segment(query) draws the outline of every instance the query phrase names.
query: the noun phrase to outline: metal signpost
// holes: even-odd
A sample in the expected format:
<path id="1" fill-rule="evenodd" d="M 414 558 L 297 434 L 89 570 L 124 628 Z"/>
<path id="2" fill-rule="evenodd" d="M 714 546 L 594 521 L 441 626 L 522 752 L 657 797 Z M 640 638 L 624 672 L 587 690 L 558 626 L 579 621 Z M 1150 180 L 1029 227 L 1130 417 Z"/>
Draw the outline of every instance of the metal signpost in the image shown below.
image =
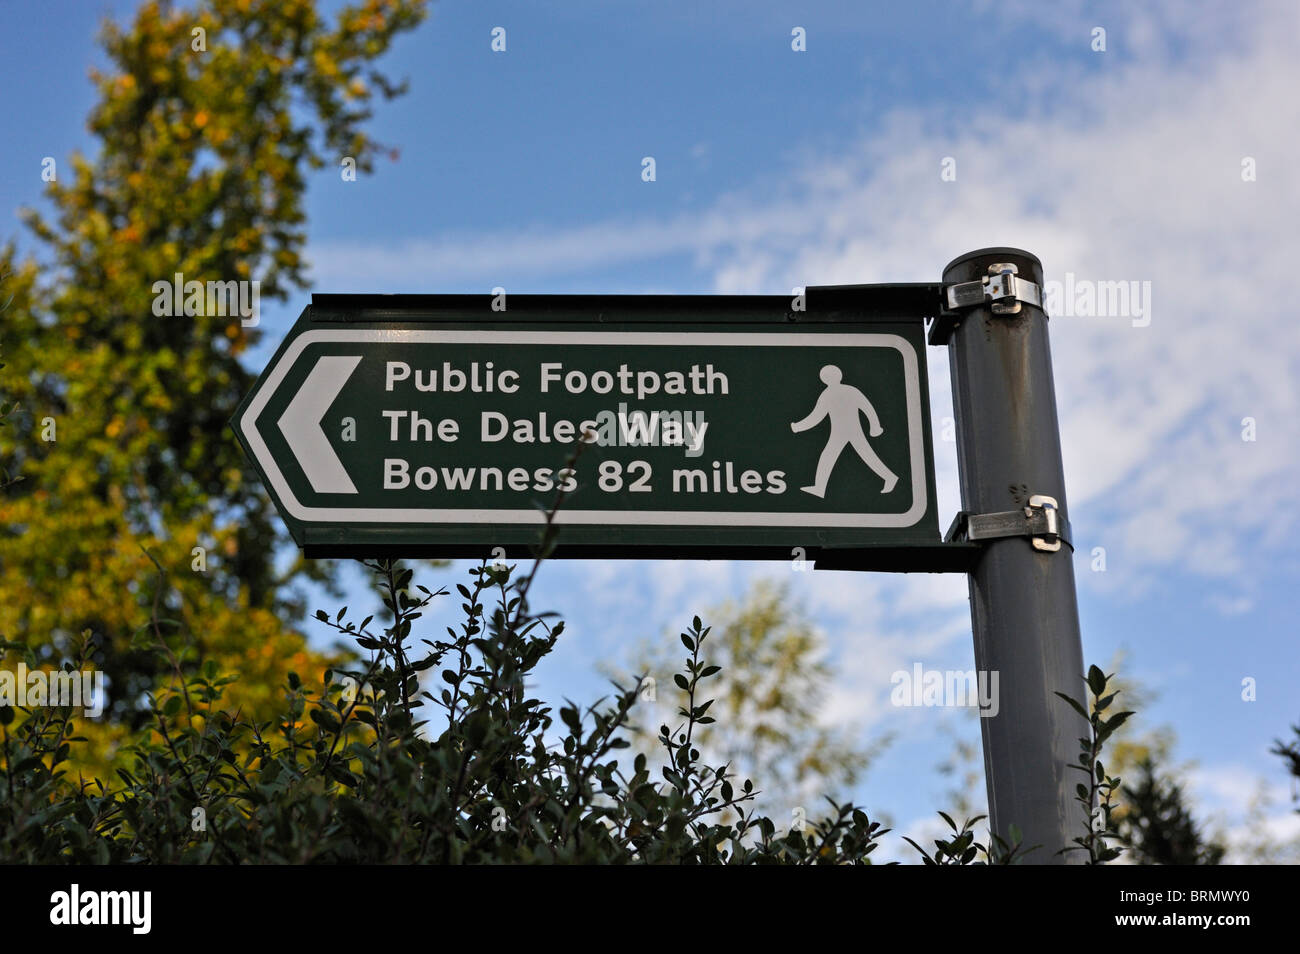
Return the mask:
<path id="1" fill-rule="evenodd" d="M 936 318 L 931 330 L 931 343 L 948 344 L 963 508 L 954 529 L 982 542 L 984 552 L 968 574 L 977 671 L 1000 672 L 1004 708 L 997 717 L 980 720 L 992 831 L 1006 838 L 1011 823 L 1020 826 L 1027 844 L 1068 846 L 1084 822 L 1073 792 L 1083 777 L 1068 767 L 1077 757 L 1079 738 L 1088 734 L 1088 724 L 1054 693 L 1062 691 L 1084 705 L 1084 671 L 1060 441 L 1046 315 L 1042 307 L 1043 267 L 1036 257 L 1018 249 L 992 248 L 961 255 L 944 269 L 946 304 L 957 311 Z M 1062 860 L 1081 861 L 1082 852 L 1072 852 Z"/>
<path id="2" fill-rule="evenodd" d="M 1066 773 L 1082 729 L 1054 689 L 1082 699 L 1082 665 L 1045 318 L 1040 308 L 1041 266 L 1028 253 L 999 249 L 972 253 L 948 266 L 943 283 L 813 287 L 800 296 L 531 296 L 315 295 L 236 414 L 233 428 L 306 556 L 409 557 L 527 556 L 558 494 L 556 557 L 803 559 L 819 568 L 970 573 L 977 668 L 997 671 L 1008 694 L 997 717 L 982 720 L 993 831 L 1003 834 L 1015 822 L 1029 843 L 1065 845 L 1079 824 Z M 931 344 L 950 344 L 964 509 L 945 538 L 939 537 L 925 358 L 927 320 Z"/>

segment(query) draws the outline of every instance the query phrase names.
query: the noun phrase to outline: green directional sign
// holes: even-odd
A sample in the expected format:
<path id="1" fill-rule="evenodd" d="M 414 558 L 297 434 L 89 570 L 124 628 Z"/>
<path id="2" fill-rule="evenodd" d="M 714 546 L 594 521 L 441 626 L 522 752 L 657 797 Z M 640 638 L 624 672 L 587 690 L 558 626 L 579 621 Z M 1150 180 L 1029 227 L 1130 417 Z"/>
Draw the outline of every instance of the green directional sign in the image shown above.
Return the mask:
<path id="1" fill-rule="evenodd" d="M 938 544 L 922 322 L 900 306 L 870 314 L 810 290 L 805 303 L 778 297 L 514 296 L 503 304 L 486 296 L 314 296 L 237 413 L 233 426 L 299 545 L 309 554 L 487 556 L 496 546 L 515 553 L 538 541 L 546 510 L 555 506 L 560 556 L 781 556 L 824 548 L 902 548 Z"/>

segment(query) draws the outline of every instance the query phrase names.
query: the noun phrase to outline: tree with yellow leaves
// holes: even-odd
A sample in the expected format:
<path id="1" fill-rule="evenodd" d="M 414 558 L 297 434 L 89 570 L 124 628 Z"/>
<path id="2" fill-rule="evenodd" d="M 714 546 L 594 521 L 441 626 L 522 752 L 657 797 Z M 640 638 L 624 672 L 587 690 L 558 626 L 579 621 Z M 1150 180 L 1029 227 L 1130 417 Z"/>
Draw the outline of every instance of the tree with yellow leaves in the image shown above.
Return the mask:
<path id="1" fill-rule="evenodd" d="M 318 679 L 325 662 L 294 628 L 305 608 L 294 584 L 328 579 L 329 567 L 297 561 L 280 567 L 287 541 L 227 425 L 253 377 L 239 359 L 259 333 L 247 316 L 222 307 L 158 314 L 156 285 L 181 274 L 186 282 L 259 283 L 260 295 L 280 300 L 304 285 L 304 199 L 307 171 L 351 157 L 360 173 L 370 171 L 380 147 L 363 131 L 374 103 L 403 91 L 372 65 L 399 33 L 412 29 L 425 15 L 425 0 L 362 0 L 326 22 L 313 0 L 200 0 L 190 7 L 145 2 L 129 25 L 105 24 L 102 39 L 111 67 L 93 75 L 99 100 L 87 122 L 98 152 L 73 158 L 71 178 L 48 185 L 55 216 L 26 215 L 47 255 L 18 262 L 13 245 L 0 250 L 8 306 L 2 325 L 7 397 L 19 406 L 0 436 L 0 458 L 19 481 L 0 498 L 0 634 L 31 646 L 53 668 L 88 637 L 107 680 L 108 705 L 102 724 L 81 726 L 110 763 L 112 745 L 147 718 L 146 696 L 177 671 L 190 676 L 201 657 L 240 674 L 227 693 L 228 703 L 248 716 L 271 712 L 290 670 Z M 167 655 L 145 650 L 162 641 Z"/>

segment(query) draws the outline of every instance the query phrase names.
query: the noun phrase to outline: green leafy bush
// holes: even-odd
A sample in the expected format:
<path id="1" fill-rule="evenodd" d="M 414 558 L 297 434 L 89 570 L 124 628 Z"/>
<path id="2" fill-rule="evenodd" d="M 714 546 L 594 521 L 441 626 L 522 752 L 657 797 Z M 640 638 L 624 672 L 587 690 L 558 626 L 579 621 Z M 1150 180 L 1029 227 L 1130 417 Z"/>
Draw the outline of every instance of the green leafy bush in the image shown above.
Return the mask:
<path id="1" fill-rule="evenodd" d="M 381 578 L 388 625 L 348 621 L 346 608 L 321 620 L 350 637 L 369 655 L 363 666 L 326 673 L 325 692 L 312 696 L 295 673 L 288 677 L 282 718 L 259 725 L 221 708 L 225 688 L 235 678 L 211 665 L 150 703 L 154 724 L 131 745 L 135 765 L 111 785 L 67 777 L 68 748 L 77 743 L 75 709 L 1 710 L 5 768 L 0 777 L 0 855 L 13 862 L 190 862 L 327 863 L 434 862 L 865 863 L 884 831 L 858 808 L 836 804 L 802 831 L 786 831 L 746 811 L 755 787 L 701 761 L 691 735 L 709 720 L 705 683 L 717 673 L 702 657 L 709 631 L 697 618 L 682 636 L 691 658 L 677 680 L 690 698 L 677 728 L 661 727 L 666 763 L 655 777 L 643 754 L 625 768 L 617 759 L 638 691 L 618 685 L 611 697 L 584 709 L 568 703 L 557 711 L 525 693 L 525 678 L 554 645 L 564 626 L 527 612 L 528 577 L 513 582 L 514 568 L 477 567 L 457 590 L 464 616 L 459 627 L 412 650 L 413 627 L 435 599 L 448 595 L 412 585 L 412 572 L 389 563 L 367 564 Z M 421 690 L 420 673 L 437 673 L 435 691 Z M 728 807 L 736 821 L 723 825 L 716 820 Z"/>
<path id="2" fill-rule="evenodd" d="M 538 564 L 525 577 L 502 565 L 474 567 L 453 594 L 414 585 L 412 571 L 390 562 L 373 562 L 384 604 L 383 621 L 349 619 L 347 607 L 316 618 L 355 642 L 363 654 L 353 667 L 326 671 L 323 691 L 313 693 L 296 672 L 287 678 L 280 718 L 256 723 L 222 706 L 227 687 L 238 678 L 208 660 L 189 678 L 155 622 L 142 630 L 174 677 L 168 689 L 147 701 L 152 723 L 127 743 L 131 766 L 109 781 L 69 777 L 69 750 L 82 743 L 75 708 L 0 708 L 3 766 L 0 776 L 0 858 L 21 863 L 684 863 L 865 864 L 887 830 L 853 804 L 834 803 L 793 830 L 754 813 L 755 784 L 703 761 L 694 738 L 712 720 L 709 683 L 720 671 L 707 658 L 709 630 L 697 616 L 680 636 L 688 655 L 674 681 L 685 697 L 674 724 L 659 728 L 662 765 L 626 752 L 639 685 L 615 685 L 611 695 L 585 708 L 567 702 L 557 710 L 527 693 L 527 679 L 563 632 L 563 623 L 529 610 L 528 592 Z M 933 855 L 911 840 L 927 864 L 975 864 L 1049 860 L 1012 830 L 1011 845 L 993 835 L 988 846 L 977 841 L 974 817 L 960 826 L 941 812 L 953 836 L 936 840 Z M 1085 741 L 1081 764 L 1094 764 L 1107 734 L 1105 677 L 1093 669 L 1093 738 Z M 462 621 L 435 639 L 419 637 L 431 605 L 458 598 Z M 1116 853 L 1091 827 L 1077 842 L 1093 862 L 1110 860 Z M 1112 789 L 1098 763 L 1080 800 Z M 30 647 L 0 641 L 4 654 L 19 652 L 33 669 L 42 662 Z M 87 637 L 79 657 L 63 664 L 67 671 L 82 669 L 94 647 Z"/>

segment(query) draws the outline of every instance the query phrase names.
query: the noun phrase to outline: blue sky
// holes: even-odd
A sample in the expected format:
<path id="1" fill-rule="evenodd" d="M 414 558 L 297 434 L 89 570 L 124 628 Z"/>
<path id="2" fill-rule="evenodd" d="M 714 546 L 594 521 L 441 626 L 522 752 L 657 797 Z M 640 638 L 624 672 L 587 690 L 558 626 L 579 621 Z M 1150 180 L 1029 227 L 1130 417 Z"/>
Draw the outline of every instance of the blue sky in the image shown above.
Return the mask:
<path id="1" fill-rule="evenodd" d="M 950 2 L 909 4 L 726 2 L 675 5 L 637 2 L 443 3 L 386 58 L 388 72 L 411 79 L 409 95 L 379 108 L 371 130 L 401 153 L 356 183 L 327 169 L 310 180 L 308 250 L 318 291 L 681 293 L 787 293 L 796 286 L 842 282 L 936 281 L 948 259 L 978 246 L 1015 245 L 1038 253 L 1050 279 L 1151 282 L 1150 319 L 1054 316 L 1051 327 L 1087 662 L 1106 664 L 1125 652 L 1124 672 L 1157 693 L 1138 728 L 1172 724 L 1198 809 L 1233 840 L 1257 790 L 1270 797 L 1269 824 L 1280 837 L 1300 837 L 1279 761 L 1266 751 L 1300 717 L 1296 521 L 1300 344 L 1288 299 L 1300 189 L 1293 171 L 1300 127 L 1300 69 L 1291 46 L 1300 23 L 1295 4 Z M 741 593 L 756 576 L 784 579 L 817 620 L 838 676 L 824 716 L 870 739 L 896 736 L 854 796 L 901 828 L 914 829 L 950 802 L 935 766 L 949 754 L 952 736 L 978 738 L 971 713 L 889 706 L 890 673 L 918 661 L 933 669 L 974 667 L 963 578 L 794 572 L 787 564 L 555 563 L 540 576 L 538 602 L 568 618 L 570 629 L 540 676 L 543 696 L 590 699 L 604 690 L 597 662 L 622 658 L 641 638 L 672 638 L 693 613 Z M 93 148 L 82 121 L 94 101 L 86 69 L 101 58 L 93 38 L 102 15 L 125 19 L 132 2 L 0 2 L 0 106 L 10 138 L 0 157 L 0 235 L 21 236 L 16 209 L 41 204 L 40 159 Z M 954 445 L 936 439 L 941 525 L 958 509 Z M 259 368 L 308 298 L 265 309 L 266 339 L 249 364 Z M 944 352 L 929 349 L 935 432 L 952 413 Z M 656 158 L 656 182 L 641 181 L 642 157 Z M 490 51 L 495 26 L 506 28 L 507 52 Z M 791 50 L 792 28 L 806 29 L 807 52 Z M 1257 701 L 1240 698 L 1245 677 L 1257 679 Z M 940 179 L 943 158 L 956 159 L 956 181 Z M 1093 50 L 1093 28 L 1106 29 L 1106 51 Z M 1094 547 L 1105 548 L 1106 571 L 1093 571 Z M 1256 440 L 1241 440 L 1245 417 L 1255 419 Z M 1255 160 L 1256 181 L 1242 181 L 1245 158 Z"/>

